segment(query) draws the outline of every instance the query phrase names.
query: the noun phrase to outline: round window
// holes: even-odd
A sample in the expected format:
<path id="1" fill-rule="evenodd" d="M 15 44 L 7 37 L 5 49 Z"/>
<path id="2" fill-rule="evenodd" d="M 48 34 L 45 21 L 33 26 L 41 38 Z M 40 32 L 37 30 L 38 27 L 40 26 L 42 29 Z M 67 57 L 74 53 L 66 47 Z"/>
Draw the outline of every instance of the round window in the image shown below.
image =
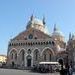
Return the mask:
<path id="1" fill-rule="evenodd" d="M 33 35 L 31 33 L 29 36 L 29 39 L 33 39 Z"/>

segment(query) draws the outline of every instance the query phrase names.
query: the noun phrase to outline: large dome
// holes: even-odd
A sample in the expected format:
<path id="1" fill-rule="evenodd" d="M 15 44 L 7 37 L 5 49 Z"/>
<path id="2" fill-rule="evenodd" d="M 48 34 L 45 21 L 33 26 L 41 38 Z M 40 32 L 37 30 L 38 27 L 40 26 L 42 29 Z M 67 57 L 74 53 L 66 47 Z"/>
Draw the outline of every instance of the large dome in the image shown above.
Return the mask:
<path id="1" fill-rule="evenodd" d="M 32 19 L 34 20 L 28 22 L 28 24 L 33 23 L 31 24 L 38 25 L 42 25 L 43 27 L 43 22 L 40 20 L 36 18 Z"/>
<path id="2" fill-rule="evenodd" d="M 45 19 L 43 17 L 43 20 L 40 20 L 36 18 L 32 15 L 30 18 L 30 19 L 27 24 L 27 28 L 26 26 L 27 29 L 32 28 L 37 29 L 41 31 L 45 32 Z"/>

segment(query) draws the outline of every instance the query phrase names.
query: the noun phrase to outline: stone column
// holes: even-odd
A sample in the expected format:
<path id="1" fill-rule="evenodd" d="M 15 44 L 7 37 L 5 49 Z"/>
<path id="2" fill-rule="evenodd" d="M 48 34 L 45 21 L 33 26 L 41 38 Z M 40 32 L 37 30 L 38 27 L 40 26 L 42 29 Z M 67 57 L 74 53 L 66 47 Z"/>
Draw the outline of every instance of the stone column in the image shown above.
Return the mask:
<path id="1" fill-rule="evenodd" d="M 31 67 L 33 67 L 33 60 L 34 62 L 33 57 L 33 51 L 31 54 Z"/>
<path id="2" fill-rule="evenodd" d="M 25 58 L 25 67 L 27 67 L 27 58 L 26 60 L 27 55 L 26 53 Z"/>

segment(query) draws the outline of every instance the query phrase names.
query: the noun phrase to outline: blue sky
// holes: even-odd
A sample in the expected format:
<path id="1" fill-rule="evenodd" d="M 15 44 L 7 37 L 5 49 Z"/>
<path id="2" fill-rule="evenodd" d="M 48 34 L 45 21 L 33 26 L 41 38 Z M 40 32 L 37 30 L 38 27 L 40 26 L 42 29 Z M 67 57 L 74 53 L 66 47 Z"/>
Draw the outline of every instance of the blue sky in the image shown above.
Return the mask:
<path id="1" fill-rule="evenodd" d="M 66 39 L 68 39 L 68 35 L 70 31 L 71 32 L 74 33 L 75 31 L 75 0 L 0 0 L 0 54 L 7 54 L 8 44 L 9 40 L 14 37 L 19 33 L 23 31 L 24 30 L 25 30 L 26 25 L 29 19 L 30 15 L 31 17 L 32 12 L 37 18 L 42 19 L 43 16 L 47 17 L 46 18 L 46 26 L 47 26 L 50 33 L 52 33 L 52 29 L 53 29 L 55 22 L 60 30 L 61 31 L 62 31 Z"/>

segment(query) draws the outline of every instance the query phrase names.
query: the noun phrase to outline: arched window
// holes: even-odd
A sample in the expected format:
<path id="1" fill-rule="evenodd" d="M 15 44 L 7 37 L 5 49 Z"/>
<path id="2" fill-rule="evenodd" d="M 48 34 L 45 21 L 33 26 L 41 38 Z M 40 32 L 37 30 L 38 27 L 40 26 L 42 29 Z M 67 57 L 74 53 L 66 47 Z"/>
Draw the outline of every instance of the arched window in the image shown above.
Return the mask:
<path id="1" fill-rule="evenodd" d="M 30 43 L 27 44 L 30 45 Z"/>
<path id="2" fill-rule="evenodd" d="M 49 44 L 51 44 L 51 41 L 49 41 Z"/>
<path id="3" fill-rule="evenodd" d="M 53 40 L 52 43 L 53 46 L 55 44 Z"/>
<path id="4" fill-rule="evenodd" d="M 36 44 L 37 46 L 37 41 Z"/>
<path id="5" fill-rule="evenodd" d="M 21 50 L 20 55 L 22 61 L 24 61 L 24 59 L 25 51 L 23 50 Z"/>
<path id="6" fill-rule="evenodd" d="M 37 61 L 39 57 L 39 51 L 37 49 L 34 51 L 34 55 L 35 61 Z"/>
<path id="7" fill-rule="evenodd" d="M 44 61 L 46 61 L 46 54 L 44 54 Z"/>
<path id="8" fill-rule="evenodd" d="M 20 42 L 19 45 L 20 47 Z"/>
<path id="9" fill-rule="evenodd" d="M 33 46 L 35 44 L 33 41 Z"/>
<path id="10" fill-rule="evenodd" d="M 10 54 L 11 59 L 16 60 L 17 60 L 17 52 L 14 50 L 12 50 Z"/>
<path id="11" fill-rule="evenodd" d="M 22 47 L 22 42 L 21 45 Z"/>
<path id="12" fill-rule="evenodd" d="M 38 45 L 40 45 L 40 42 L 38 42 Z"/>
<path id="13" fill-rule="evenodd" d="M 15 60 L 17 60 L 17 53 L 15 53 Z"/>
<path id="14" fill-rule="evenodd" d="M 53 54 L 51 50 L 51 49 L 48 48 L 44 50 L 42 54 L 43 60 L 44 61 L 52 61 L 53 60 L 52 57 L 53 59 Z"/>
<path id="15" fill-rule="evenodd" d="M 43 42 L 44 44 L 46 43 L 44 42 Z"/>
<path id="16" fill-rule="evenodd" d="M 13 59 L 13 52 L 11 55 L 11 59 Z"/>
<path id="17" fill-rule="evenodd" d="M 37 39 L 37 37 L 33 38 L 36 39 Z"/>
<path id="18" fill-rule="evenodd" d="M 22 59 L 24 62 L 24 51 L 22 51 Z"/>
<path id="19" fill-rule="evenodd" d="M 11 46 L 11 43 L 8 45 Z"/>
<path id="20" fill-rule="evenodd" d="M 30 44 L 32 45 L 32 41 Z"/>
<path id="21" fill-rule="evenodd" d="M 26 43 L 23 43 L 23 47 L 25 44 Z"/>
<path id="22" fill-rule="evenodd" d="M 49 61 L 51 61 L 51 54 L 49 54 Z"/>
<path id="23" fill-rule="evenodd" d="M 36 62 L 38 58 L 38 52 L 36 50 L 35 57 Z"/>
<path id="24" fill-rule="evenodd" d="M 47 40 L 46 45 L 48 45 L 48 41 Z"/>

